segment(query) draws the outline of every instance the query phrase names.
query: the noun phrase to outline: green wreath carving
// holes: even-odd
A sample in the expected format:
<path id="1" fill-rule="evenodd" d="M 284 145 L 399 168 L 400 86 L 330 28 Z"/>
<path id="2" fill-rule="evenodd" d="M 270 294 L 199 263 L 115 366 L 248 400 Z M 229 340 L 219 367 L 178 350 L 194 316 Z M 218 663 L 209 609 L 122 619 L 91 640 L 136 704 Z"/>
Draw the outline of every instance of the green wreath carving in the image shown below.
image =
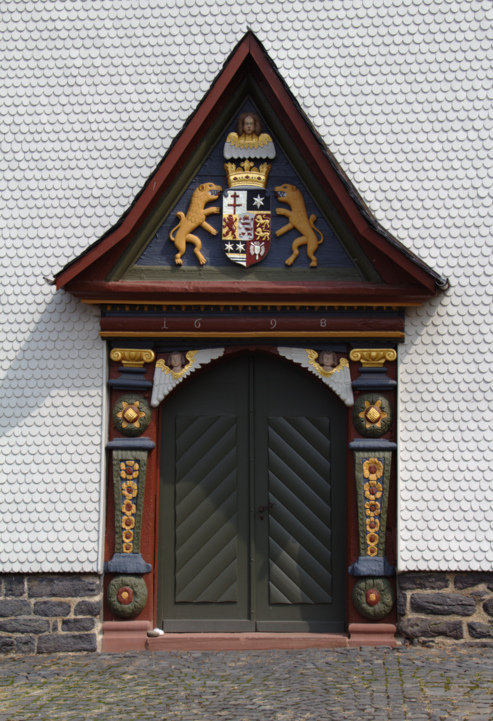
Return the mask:
<path id="1" fill-rule="evenodd" d="M 128 394 L 118 398 L 113 408 L 112 419 L 114 424 L 118 431 L 124 435 L 133 437 L 141 435 L 146 430 L 150 423 L 151 419 L 151 409 L 149 404 L 143 396 L 136 394 Z"/>
<path id="2" fill-rule="evenodd" d="M 130 618 L 135 616 L 143 610 L 147 601 L 148 592 L 146 584 L 144 580 L 141 576 L 117 576 L 111 580 L 107 590 L 107 598 L 108 604 L 113 613 L 118 616 L 124 618 Z"/>
<path id="3" fill-rule="evenodd" d="M 387 398 L 377 393 L 363 394 L 357 399 L 353 408 L 353 424 L 355 428 L 361 435 L 372 438 L 380 437 L 386 433 L 392 425 L 393 419 L 393 410 L 391 405 Z"/>
<path id="4" fill-rule="evenodd" d="M 371 620 L 377 621 L 382 619 L 390 613 L 394 604 L 394 591 L 389 581 L 384 578 L 367 577 L 358 580 L 354 587 L 352 595 L 353 604 L 358 612 L 365 617 Z"/>

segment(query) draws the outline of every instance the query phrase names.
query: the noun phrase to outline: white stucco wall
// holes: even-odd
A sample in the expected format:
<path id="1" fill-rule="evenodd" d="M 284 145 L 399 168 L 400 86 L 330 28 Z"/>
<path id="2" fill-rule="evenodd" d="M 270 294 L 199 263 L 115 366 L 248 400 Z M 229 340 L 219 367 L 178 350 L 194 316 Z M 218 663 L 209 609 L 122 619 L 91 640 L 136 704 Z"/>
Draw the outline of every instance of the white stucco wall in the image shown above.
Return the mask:
<path id="1" fill-rule="evenodd" d="M 0 100 L 2 237 L 1 452 L 0 480 L 5 520 L 0 529 L 0 563 L 3 571 L 93 571 L 98 569 L 103 357 L 96 312 L 43 282 L 101 235 L 123 213 L 206 90 L 248 25 L 255 31 L 306 112 L 382 224 L 451 282 L 451 289 L 425 307 L 408 313 L 407 338 L 400 360 L 400 569 L 491 569 L 493 565 L 491 450 L 491 286 L 493 123 L 493 7 L 490 0 L 350 0 L 273 2 L 128 0 L 20 1 L 2 2 L 0 20 L 5 50 L 0 69 Z"/>

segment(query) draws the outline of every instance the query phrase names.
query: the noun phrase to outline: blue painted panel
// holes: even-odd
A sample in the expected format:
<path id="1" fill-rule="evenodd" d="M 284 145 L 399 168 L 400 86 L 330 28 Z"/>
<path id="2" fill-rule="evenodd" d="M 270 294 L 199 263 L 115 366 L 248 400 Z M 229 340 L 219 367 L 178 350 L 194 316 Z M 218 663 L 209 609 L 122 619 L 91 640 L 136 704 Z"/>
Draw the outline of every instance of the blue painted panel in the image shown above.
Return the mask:
<path id="1" fill-rule="evenodd" d="M 169 232 L 180 222 L 175 213 L 181 211 L 186 214 L 193 192 L 201 183 L 212 182 L 221 186 L 225 191 L 228 187 L 224 169 L 223 146 L 228 133 L 236 130 L 236 116 L 227 131 L 220 139 L 186 191 L 175 206 L 137 262 L 137 266 L 174 266 L 175 246 L 169 237 Z M 317 217 L 316 226 L 323 233 L 324 241 L 317 250 L 318 267 L 331 268 L 355 268 L 339 240 L 323 217 L 321 212 L 308 193 L 301 180 L 281 150 L 276 140 L 275 134 L 262 119 L 262 131 L 270 134 L 274 141 L 276 149 L 276 158 L 270 162 L 272 166 L 267 186 L 272 192 L 274 187 L 286 183 L 293 184 L 300 189 L 305 200 L 308 216 L 314 213 Z M 271 248 L 267 256 L 258 264 L 258 268 L 285 267 L 285 261 L 291 254 L 291 244 L 299 235 L 298 231 L 292 230 L 277 238 L 274 232 L 288 223 L 287 218 L 275 215 L 275 209 L 280 206 L 289 209 L 289 204 L 278 202 L 273 192 Z M 213 236 L 205 230 L 199 227 L 193 233 L 202 240 L 202 252 L 209 267 L 239 267 L 226 257 L 222 247 L 221 234 L 222 214 L 208 216 L 207 222 L 218 231 L 218 236 Z M 187 250 L 183 258 L 183 265 L 188 267 L 199 266 L 191 244 L 187 243 Z M 302 246 L 299 256 L 293 264 L 292 268 L 308 268 L 310 262 L 306 254 L 306 249 Z M 239 112 L 250 111 L 259 112 L 249 99 Z M 211 202 L 209 206 L 221 206 L 221 199 Z"/>

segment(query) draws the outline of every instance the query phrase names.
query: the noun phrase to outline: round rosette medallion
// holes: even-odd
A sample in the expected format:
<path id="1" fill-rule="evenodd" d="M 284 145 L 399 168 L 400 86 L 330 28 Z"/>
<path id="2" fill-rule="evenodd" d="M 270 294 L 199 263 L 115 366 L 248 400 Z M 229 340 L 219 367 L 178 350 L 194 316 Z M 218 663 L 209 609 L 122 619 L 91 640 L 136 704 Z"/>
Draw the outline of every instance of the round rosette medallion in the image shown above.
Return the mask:
<path id="1" fill-rule="evenodd" d="M 388 580 L 384 578 L 377 578 L 369 577 L 358 580 L 354 587 L 352 597 L 354 606 L 359 613 L 368 619 L 376 621 L 382 619 L 389 614 L 394 604 L 394 592 L 392 586 Z"/>
<path id="2" fill-rule="evenodd" d="M 130 394 L 119 397 L 114 406 L 112 416 L 113 422 L 118 431 L 124 435 L 136 437 L 140 435 L 146 430 L 150 423 L 151 419 L 151 409 L 147 401 L 142 396 L 135 394 Z"/>
<path id="3" fill-rule="evenodd" d="M 147 601 L 148 592 L 144 579 L 140 576 L 117 576 L 111 580 L 107 590 L 107 596 L 108 604 L 113 613 L 118 616 L 124 618 L 130 618 L 137 615 L 142 611 Z"/>
<path id="4" fill-rule="evenodd" d="M 379 394 L 364 394 L 357 399 L 353 408 L 353 422 L 354 426 L 359 433 L 364 436 L 373 438 L 382 436 L 388 431 L 392 424 L 393 416 L 393 411 L 390 402 L 383 396 Z"/>

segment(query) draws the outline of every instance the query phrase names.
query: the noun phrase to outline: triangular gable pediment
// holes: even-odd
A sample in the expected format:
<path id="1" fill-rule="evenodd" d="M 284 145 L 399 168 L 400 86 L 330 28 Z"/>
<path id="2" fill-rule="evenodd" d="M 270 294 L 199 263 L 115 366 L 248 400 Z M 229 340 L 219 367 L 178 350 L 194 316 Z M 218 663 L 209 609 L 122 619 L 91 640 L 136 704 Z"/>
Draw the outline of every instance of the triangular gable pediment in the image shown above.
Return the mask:
<path id="1" fill-rule="evenodd" d="M 382 282 L 380 277 L 321 189 L 313 174 L 287 137 L 283 138 L 283 128 L 267 102 L 257 89 L 256 95 L 270 114 L 274 126 L 268 124 L 257 103 L 249 96 L 235 110 L 224 132 L 224 122 L 218 119 L 218 137 L 191 182 L 182 186 L 177 183 L 173 193 L 167 193 L 156 213 L 157 223 L 161 214 L 165 218 L 156 233 L 141 236 L 129 249 L 109 275 L 111 279 L 129 281 L 162 280 L 233 280 L 310 281 Z M 269 163 L 270 167 L 267 185 L 259 195 L 257 186 L 252 187 L 252 195 L 261 199 L 265 193 L 270 201 L 271 219 L 271 238 L 268 251 L 255 263 L 246 267 L 232 261 L 223 248 L 245 246 L 238 238 L 227 241 L 232 235 L 230 231 L 222 241 L 223 212 L 211 214 L 206 220 L 216 232 L 215 236 L 199 225 L 193 232 L 201 241 L 201 252 L 207 262 L 202 266 L 189 243 L 181 260 L 183 265 L 177 267 L 175 260 L 176 248 L 170 237 L 182 213 L 186 216 L 193 195 L 198 187 L 210 183 L 221 188 L 221 196 L 219 200 L 204 207 L 227 205 L 224 195 L 228 190 L 224 153 L 225 139 L 236 129 L 238 116 L 251 111 L 261 119 L 263 132 L 271 137 L 276 155 Z M 286 226 L 286 216 L 275 213 L 279 209 L 289 210 L 289 206 L 277 199 L 275 189 L 287 184 L 296 189 L 304 201 L 307 218 L 315 218 L 314 225 L 319 232 L 317 239 L 323 239 L 316 249 L 317 269 L 310 268 L 310 260 L 305 247 L 301 247 L 299 255 L 290 267 L 285 262 L 291 255 L 292 244 L 301 232 L 294 227 L 279 237 L 275 234 Z"/>
<path id="2" fill-rule="evenodd" d="M 271 297 L 275 290 L 285 298 L 292 294 L 315 299 L 322 296 L 326 299 L 382 301 L 423 299 L 432 296 L 441 279 L 377 225 L 283 83 L 255 37 L 249 32 L 232 54 L 218 78 L 127 213 L 116 226 L 57 276 L 57 285 L 82 298 L 153 298 L 194 293 L 196 297 L 251 295 L 252 299 L 265 291 Z M 271 208 L 269 243 L 248 245 L 252 265 L 242 266 L 245 251 L 241 242 L 227 244 L 224 209 L 208 215 L 206 223 L 192 229 L 202 248 L 198 255 L 194 251 L 195 242 L 187 242 L 180 266 L 175 263 L 176 247 L 169 235 L 181 217 L 186 218 L 194 191 L 208 183 L 223 189 L 223 197 L 204 207 L 222 206 L 228 186 L 223 147 L 241 112 L 255 113 L 262 122 L 262 132 L 271 136 L 277 157 L 269 159 L 270 171 L 265 187 Z M 290 209 L 275 189 L 282 187 L 296 188 L 304 200 L 307 221 L 316 229 L 315 237 L 323 240 L 310 254 L 316 265 L 309 259 L 306 246 L 299 247 L 299 254 L 290 265 L 285 265 L 301 232 L 294 227 L 286 231 L 290 218 L 281 208 Z M 236 214 L 236 241 L 240 241 L 238 219 Z M 264 159 L 252 159 L 259 168 Z"/>

